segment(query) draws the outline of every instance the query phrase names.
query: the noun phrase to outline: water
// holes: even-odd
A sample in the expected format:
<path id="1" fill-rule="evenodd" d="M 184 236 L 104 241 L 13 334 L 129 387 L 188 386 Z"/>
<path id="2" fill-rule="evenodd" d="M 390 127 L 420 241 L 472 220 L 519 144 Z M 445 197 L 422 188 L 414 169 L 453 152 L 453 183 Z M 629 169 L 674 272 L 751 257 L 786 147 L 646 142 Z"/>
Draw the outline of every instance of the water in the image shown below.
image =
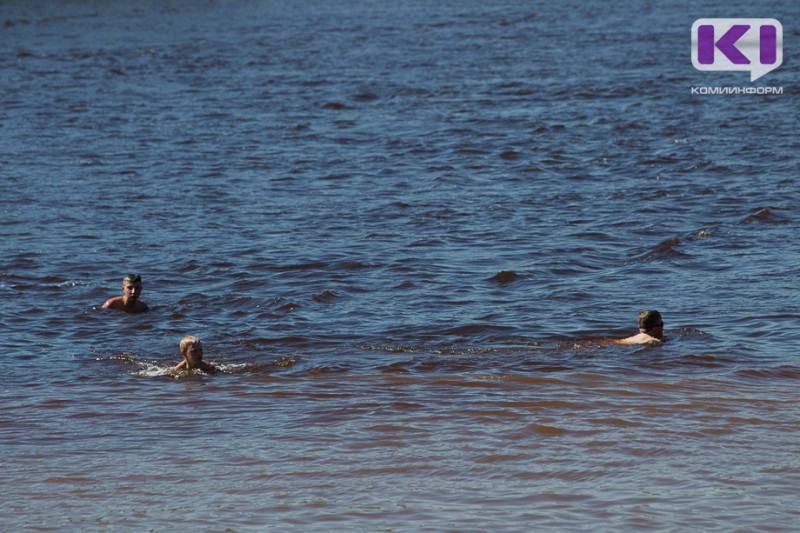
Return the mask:
<path id="1" fill-rule="evenodd" d="M 0 333 L 2 341 L 0 520 L 4 530 L 403 531 L 795 531 L 800 518 L 795 499 L 800 489 L 798 323 L 797 77 L 792 54 L 798 8 L 791 3 L 726 3 L 723 14 L 713 3 L 485 2 L 231 2 L 4 2 L 1 7 L 0 108 Z M 754 84 L 784 87 L 784 95 L 691 96 L 691 86 L 749 86 L 747 74 L 698 72 L 691 67 L 688 32 L 694 19 L 715 16 L 773 16 L 784 23 L 785 65 Z M 174 378 L 164 371 L 179 361 L 178 342 L 185 333 L 197 335 L 222 374 Z M 128 316 L 98 309 L 129 271 L 142 273 L 149 314 Z M 636 313 L 648 307 L 663 312 L 668 340 L 663 346 L 617 346 L 601 341 L 634 334 Z"/>

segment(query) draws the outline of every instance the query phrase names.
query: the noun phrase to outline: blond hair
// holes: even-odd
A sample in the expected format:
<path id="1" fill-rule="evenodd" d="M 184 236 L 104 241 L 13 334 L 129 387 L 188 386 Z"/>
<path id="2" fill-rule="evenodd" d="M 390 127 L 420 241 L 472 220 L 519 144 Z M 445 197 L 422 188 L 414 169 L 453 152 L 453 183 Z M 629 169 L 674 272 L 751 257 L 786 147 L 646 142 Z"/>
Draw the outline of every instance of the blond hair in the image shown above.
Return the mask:
<path id="1" fill-rule="evenodd" d="M 182 354 L 186 352 L 190 346 L 194 345 L 201 344 L 201 341 L 195 336 L 185 336 L 180 342 L 180 350 Z"/>
<path id="2" fill-rule="evenodd" d="M 142 281 L 141 276 L 138 274 L 127 274 L 123 279 L 123 286 L 126 282 L 135 283 L 141 283 Z"/>

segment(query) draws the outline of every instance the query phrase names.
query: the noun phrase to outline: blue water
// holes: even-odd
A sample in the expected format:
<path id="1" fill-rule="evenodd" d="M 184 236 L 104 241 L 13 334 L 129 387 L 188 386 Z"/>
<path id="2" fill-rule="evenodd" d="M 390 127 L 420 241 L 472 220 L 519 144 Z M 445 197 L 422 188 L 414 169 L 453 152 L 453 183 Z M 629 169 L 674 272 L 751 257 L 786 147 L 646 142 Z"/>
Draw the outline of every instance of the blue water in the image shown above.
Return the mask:
<path id="1" fill-rule="evenodd" d="M 0 8 L 0 298 L 0 342 L 5 379 L 0 388 L 0 521 L 7 530 L 88 530 L 517 531 L 525 530 L 794 531 L 798 522 L 798 317 L 798 79 L 793 55 L 798 9 L 793 3 L 635 2 L 302 2 L 4 2 Z M 690 27 L 698 17 L 776 17 L 784 27 L 784 65 L 751 85 L 748 74 L 699 72 L 690 65 Z M 179 361 L 178 341 L 185 334 L 198 335 L 221 375 L 174 378 L 164 371 Z M 149 313 L 133 316 L 99 309 L 129 271 L 142 274 Z M 616 346 L 601 341 L 635 334 L 637 312 L 651 307 L 664 315 L 667 340 L 662 346 Z M 780 95 L 692 95 L 692 86 L 783 87 Z"/>

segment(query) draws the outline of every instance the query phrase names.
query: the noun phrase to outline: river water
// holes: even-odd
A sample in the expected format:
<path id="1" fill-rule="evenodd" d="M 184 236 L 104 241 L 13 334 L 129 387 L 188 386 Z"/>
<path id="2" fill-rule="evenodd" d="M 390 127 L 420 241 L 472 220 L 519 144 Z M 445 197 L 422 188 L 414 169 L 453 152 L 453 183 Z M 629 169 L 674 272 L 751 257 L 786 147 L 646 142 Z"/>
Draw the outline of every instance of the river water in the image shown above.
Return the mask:
<path id="1" fill-rule="evenodd" d="M 797 531 L 800 487 L 798 233 L 798 78 L 794 53 L 800 3 L 766 2 L 689 2 L 276 1 L 2 2 L 0 26 L 0 330 L 4 379 L 0 388 L 0 523 L 5 531 Z M 699 72 L 690 63 L 690 28 L 698 17 L 774 17 L 784 24 L 784 65 L 751 85 L 747 73 Z M 165 371 L 180 360 L 178 343 L 184 334 L 198 335 L 220 374 L 176 377 Z M 142 274 L 149 313 L 132 315 L 99 309 L 129 271 Z M 659 346 L 619 346 L 603 341 L 635 334 L 637 313 L 652 308 L 662 311 L 668 340 Z M 783 87 L 783 95 L 697 95 L 694 86 Z"/>

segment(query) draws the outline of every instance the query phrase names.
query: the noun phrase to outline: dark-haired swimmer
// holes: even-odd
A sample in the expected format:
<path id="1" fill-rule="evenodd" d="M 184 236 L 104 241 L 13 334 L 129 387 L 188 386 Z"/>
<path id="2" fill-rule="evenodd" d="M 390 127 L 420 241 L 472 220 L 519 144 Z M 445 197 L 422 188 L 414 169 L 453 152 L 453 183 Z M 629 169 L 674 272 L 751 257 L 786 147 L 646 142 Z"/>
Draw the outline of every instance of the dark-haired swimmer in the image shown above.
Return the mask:
<path id="1" fill-rule="evenodd" d="M 147 311 L 148 307 L 145 303 L 139 300 L 142 290 L 142 282 L 140 274 L 129 274 L 123 279 L 122 284 L 123 295 L 109 299 L 103 304 L 102 308 L 112 309 L 129 313 L 137 313 Z"/>
<path id="2" fill-rule="evenodd" d="M 623 339 L 615 341 L 620 344 L 642 344 L 654 342 L 663 342 L 663 330 L 664 326 L 662 318 L 659 312 L 654 310 L 646 310 L 639 313 L 638 320 L 639 334 Z"/>
<path id="3" fill-rule="evenodd" d="M 218 371 L 213 365 L 202 360 L 203 354 L 203 348 L 199 339 L 194 336 L 185 336 L 180 343 L 180 350 L 184 360 L 172 369 L 178 371 L 198 369 L 206 372 L 213 373 Z"/>

